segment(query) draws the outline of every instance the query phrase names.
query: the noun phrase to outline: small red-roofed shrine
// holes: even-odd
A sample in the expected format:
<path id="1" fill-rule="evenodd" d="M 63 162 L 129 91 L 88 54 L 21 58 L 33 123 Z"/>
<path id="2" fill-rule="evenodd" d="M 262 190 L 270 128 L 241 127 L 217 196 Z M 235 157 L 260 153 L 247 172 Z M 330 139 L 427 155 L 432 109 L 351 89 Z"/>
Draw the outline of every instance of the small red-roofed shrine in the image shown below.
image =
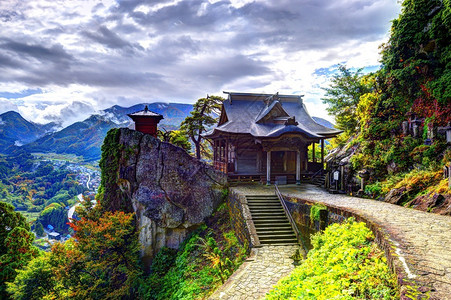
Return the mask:
<path id="1" fill-rule="evenodd" d="M 153 112 L 149 110 L 147 104 L 144 110 L 133 113 L 128 115 L 135 123 L 135 130 L 139 131 L 143 133 L 153 135 L 151 136 L 157 137 L 157 126 L 161 119 L 163 119 L 163 116 L 157 113 Z"/>

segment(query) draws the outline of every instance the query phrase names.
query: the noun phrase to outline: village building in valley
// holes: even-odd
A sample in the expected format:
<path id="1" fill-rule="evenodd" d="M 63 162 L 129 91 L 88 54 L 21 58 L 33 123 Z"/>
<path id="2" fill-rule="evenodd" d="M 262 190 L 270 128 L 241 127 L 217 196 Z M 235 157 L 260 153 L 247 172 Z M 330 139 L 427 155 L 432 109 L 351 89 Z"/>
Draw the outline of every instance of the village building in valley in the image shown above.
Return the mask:
<path id="1" fill-rule="evenodd" d="M 339 135 L 341 131 L 323 126 L 315 122 L 308 113 L 302 99 L 302 95 L 290 95 L 225 92 L 229 97 L 223 102 L 218 125 L 203 136 L 212 141 L 215 167 L 228 174 L 230 180 L 257 180 L 264 181 L 268 184 L 275 181 L 300 183 L 302 177 L 308 177 L 323 170 L 324 166 L 324 140 Z M 308 147 L 318 142 L 321 146 L 321 156 L 316 158 L 313 150 L 312 159 L 308 160 Z"/>

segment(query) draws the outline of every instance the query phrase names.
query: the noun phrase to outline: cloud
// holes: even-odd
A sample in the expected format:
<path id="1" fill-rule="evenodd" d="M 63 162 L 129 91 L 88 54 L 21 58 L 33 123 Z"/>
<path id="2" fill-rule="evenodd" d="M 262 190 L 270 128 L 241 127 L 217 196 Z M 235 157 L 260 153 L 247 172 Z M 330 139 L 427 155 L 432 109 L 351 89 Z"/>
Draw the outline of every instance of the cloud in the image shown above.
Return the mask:
<path id="1" fill-rule="evenodd" d="M 19 111 L 18 106 L 11 101 L 3 98 L 0 98 L 0 114 L 10 111 L 14 111 L 18 112 Z"/>
<path id="2" fill-rule="evenodd" d="M 42 95 L 20 97 L 14 103 L 22 111 L 31 106 L 38 111 L 37 121 L 42 122 L 56 119 L 61 112 L 79 119 L 90 112 L 113 104 L 130 105 L 138 102 L 161 101 L 191 102 L 207 94 L 221 94 L 222 90 L 293 93 L 303 94 L 324 113 L 320 98 L 322 94 L 320 87 L 326 84 L 330 74 L 320 70 L 327 70 L 340 62 L 353 67 L 374 66 L 378 64 L 378 45 L 387 38 L 390 22 L 399 12 L 399 4 L 392 0 L 281 0 L 277 1 L 263 0 L 115 0 L 90 1 L 77 0 L 61 2 L 50 0 L 20 1 L 15 0 L 0 1 L 0 91 L 5 92 L 41 89 Z"/>
<path id="3" fill-rule="evenodd" d="M 82 34 L 88 38 L 93 41 L 104 45 L 109 48 L 116 49 L 122 49 L 127 48 L 132 51 L 135 47 L 130 43 L 119 37 L 119 35 L 115 33 L 110 30 L 105 26 L 99 26 L 97 30 L 92 32 L 90 31 L 84 31 Z"/>

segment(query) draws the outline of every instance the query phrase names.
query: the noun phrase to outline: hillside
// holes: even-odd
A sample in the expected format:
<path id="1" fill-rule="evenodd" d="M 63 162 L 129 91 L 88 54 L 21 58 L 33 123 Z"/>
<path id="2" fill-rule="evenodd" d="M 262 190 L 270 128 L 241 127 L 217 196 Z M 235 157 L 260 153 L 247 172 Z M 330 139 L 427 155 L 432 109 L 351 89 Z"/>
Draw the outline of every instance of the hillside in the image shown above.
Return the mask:
<path id="1" fill-rule="evenodd" d="M 96 160 L 100 159 L 101 151 L 100 149 L 107 132 L 110 128 L 128 127 L 132 125 L 131 119 L 126 115 L 140 110 L 143 110 L 146 104 L 139 104 L 129 107 L 123 107 L 116 105 L 97 114 L 91 116 L 83 121 L 75 123 L 59 131 L 47 135 L 23 147 L 26 150 L 30 152 L 52 152 L 70 154 L 82 156 L 87 160 Z M 169 130 L 177 128 L 192 109 L 192 105 L 188 104 L 172 103 L 157 103 L 148 104 L 150 110 L 163 115 L 164 119 L 160 122 L 159 127 Z"/>
<path id="2" fill-rule="evenodd" d="M 451 162 L 451 143 L 446 140 L 445 129 L 451 121 L 451 30 L 451 2 L 435 0 L 431 1 L 413 0 L 403 2 L 403 9 L 399 18 L 394 20 L 389 41 L 382 49 L 382 68 L 374 74 L 360 77 L 356 84 L 364 87 L 368 90 L 359 97 L 357 106 L 348 106 L 348 111 L 337 114 L 337 121 L 347 133 L 334 143 L 339 145 L 328 158 L 330 172 L 344 168 L 346 174 L 342 191 L 356 193 L 360 186 L 361 176 L 365 181 L 365 189 L 359 192 L 367 196 L 397 204 L 437 213 L 451 215 L 451 192 L 443 171 Z M 358 127 L 346 127 L 351 119 Z M 329 96 L 333 94 L 333 90 L 329 89 Z"/>
<path id="3" fill-rule="evenodd" d="M 0 115 L 0 153 L 8 153 L 10 149 L 16 146 L 20 146 L 34 141 L 48 132 L 51 131 L 56 124 L 52 123 L 47 124 L 43 125 L 30 122 L 26 120 L 18 113 L 13 111 L 9 111 Z"/>

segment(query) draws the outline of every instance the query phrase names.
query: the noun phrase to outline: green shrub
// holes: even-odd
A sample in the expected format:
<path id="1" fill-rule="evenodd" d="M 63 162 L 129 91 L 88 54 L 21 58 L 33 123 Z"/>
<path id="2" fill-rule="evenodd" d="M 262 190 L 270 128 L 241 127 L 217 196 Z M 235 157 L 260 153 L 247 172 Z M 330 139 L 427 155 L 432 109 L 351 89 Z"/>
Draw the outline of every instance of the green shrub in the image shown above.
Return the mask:
<path id="1" fill-rule="evenodd" d="M 140 298 L 147 299 L 204 299 L 226 280 L 241 264 L 247 255 L 247 246 L 240 244 L 234 231 L 231 229 L 226 205 L 221 205 L 207 224 L 212 227 L 202 226 L 188 237 L 178 250 L 173 250 L 163 247 L 152 262 L 151 273 L 141 288 L 140 293 Z"/>
<path id="2" fill-rule="evenodd" d="M 310 221 L 312 222 L 316 221 L 320 221 L 320 211 L 325 210 L 327 210 L 327 208 L 325 205 L 316 203 L 310 207 Z"/>
<path id="3" fill-rule="evenodd" d="M 386 263 L 386 259 L 383 252 L 379 249 L 374 241 L 374 234 L 361 222 L 355 222 L 352 218 L 343 224 L 335 224 L 330 226 L 322 233 L 315 234 L 312 238 L 313 249 L 308 253 L 306 260 L 289 275 L 278 282 L 276 286 L 267 294 L 266 299 L 313 299 L 317 300 L 326 299 L 399 299 L 395 275 L 391 273 Z"/>

